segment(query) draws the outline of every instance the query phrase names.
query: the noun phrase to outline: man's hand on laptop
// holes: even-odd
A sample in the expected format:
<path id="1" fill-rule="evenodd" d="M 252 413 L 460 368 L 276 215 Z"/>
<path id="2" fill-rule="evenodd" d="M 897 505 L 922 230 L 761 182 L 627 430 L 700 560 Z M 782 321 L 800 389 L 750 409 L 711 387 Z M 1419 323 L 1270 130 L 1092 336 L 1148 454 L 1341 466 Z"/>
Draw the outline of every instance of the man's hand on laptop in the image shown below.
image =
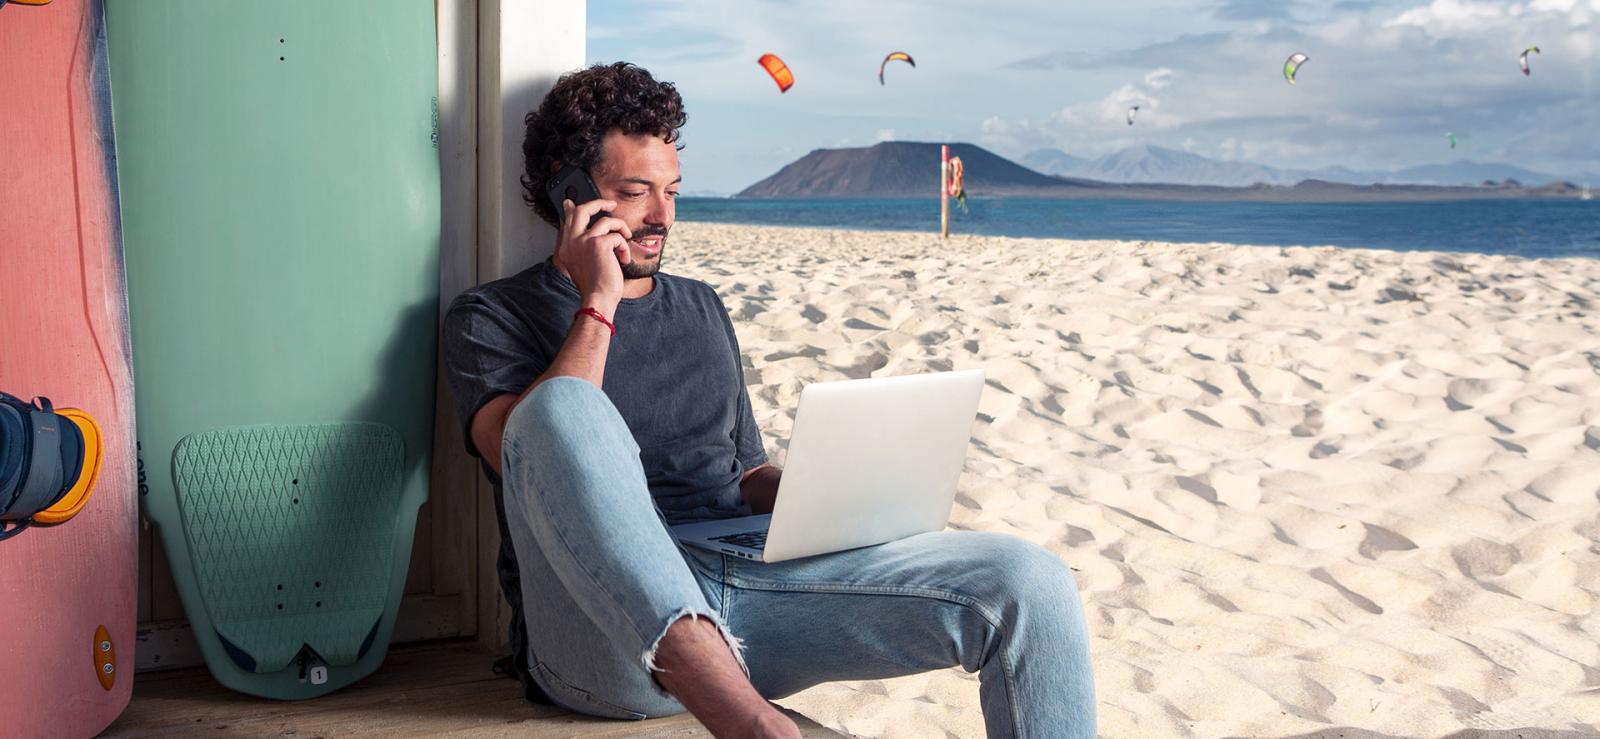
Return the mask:
<path id="1" fill-rule="evenodd" d="M 773 510 L 781 476 L 781 469 L 774 466 L 769 463 L 758 466 L 745 471 L 741 481 L 741 497 L 751 508 L 754 515 L 770 514 Z"/>

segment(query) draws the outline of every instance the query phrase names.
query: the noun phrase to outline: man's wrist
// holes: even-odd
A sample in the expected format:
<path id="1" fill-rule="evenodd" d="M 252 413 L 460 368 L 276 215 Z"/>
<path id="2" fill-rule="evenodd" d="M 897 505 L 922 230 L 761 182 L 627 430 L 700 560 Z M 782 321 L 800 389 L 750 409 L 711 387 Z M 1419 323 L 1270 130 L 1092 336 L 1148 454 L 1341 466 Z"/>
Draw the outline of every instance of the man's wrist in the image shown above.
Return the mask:
<path id="1" fill-rule="evenodd" d="M 601 314 L 598 309 L 585 307 L 580 309 L 574 313 L 574 320 L 581 322 L 592 319 L 593 322 L 603 325 L 613 337 L 616 333 L 616 328 L 613 322 Z"/>
<path id="2" fill-rule="evenodd" d="M 580 310 L 587 309 L 593 309 L 599 312 L 607 321 L 614 321 L 619 300 L 596 295 L 590 295 L 583 298 L 580 305 Z"/>
<path id="3" fill-rule="evenodd" d="M 769 461 L 753 467 L 745 469 L 741 477 L 741 484 L 745 481 L 753 478 L 760 474 L 764 474 L 769 470 L 774 471 L 778 470 Z"/>
<path id="4" fill-rule="evenodd" d="M 749 506 L 754 515 L 770 513 L 775 509 L 775 500 L 781 476 L 781 469 L 765 464 L 747 471 L 740 484 L 741 499 Z"/>

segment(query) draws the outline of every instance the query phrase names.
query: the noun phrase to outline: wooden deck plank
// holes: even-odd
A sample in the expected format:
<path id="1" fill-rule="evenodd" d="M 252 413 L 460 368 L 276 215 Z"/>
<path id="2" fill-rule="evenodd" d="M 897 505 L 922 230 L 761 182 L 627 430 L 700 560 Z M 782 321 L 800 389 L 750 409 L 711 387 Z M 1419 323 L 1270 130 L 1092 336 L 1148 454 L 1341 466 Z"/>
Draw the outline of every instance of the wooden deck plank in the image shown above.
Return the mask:
<path id="1" fill-rule="evenodd" d="M 506 737 L 541 739 L 549 737 L 683 739 L 711 736 L 688 714 L 640 722 L 598 719 L 524 701 L 518 683 L 490 672 L 492 657 L 469 642 L 394 648 L 378 672 L 353 686 L 316 700 L 281 702 L 247 696 L 222 687 L 202 668 L 138 674 L 129 708 L 101 736 L 119 739 L 151 737 L 332 737 L 361 736 L 496 739 Z M 794 712 L 787 712 L 800 726 L 805 737 L 838 737 L 835 733 Z"/>

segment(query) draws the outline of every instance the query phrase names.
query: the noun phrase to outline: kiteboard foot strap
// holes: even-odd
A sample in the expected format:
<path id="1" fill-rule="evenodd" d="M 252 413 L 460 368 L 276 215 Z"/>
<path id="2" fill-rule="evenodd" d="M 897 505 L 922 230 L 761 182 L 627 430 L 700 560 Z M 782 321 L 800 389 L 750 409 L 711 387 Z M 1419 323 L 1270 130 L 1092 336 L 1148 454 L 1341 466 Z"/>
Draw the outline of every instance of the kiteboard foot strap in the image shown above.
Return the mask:
<path id="1" fill-rule="evenodd" d="M 55 409 L 48 398 L 38 397 L 30 403 L 0 391 L 0 540 L 12 537 L 34 524 L 59 524 L 76 515 L 88 500 L 98 474 L 101 455 L 101 436 L 98 426 L 88 414 L 74 409 Z"/>

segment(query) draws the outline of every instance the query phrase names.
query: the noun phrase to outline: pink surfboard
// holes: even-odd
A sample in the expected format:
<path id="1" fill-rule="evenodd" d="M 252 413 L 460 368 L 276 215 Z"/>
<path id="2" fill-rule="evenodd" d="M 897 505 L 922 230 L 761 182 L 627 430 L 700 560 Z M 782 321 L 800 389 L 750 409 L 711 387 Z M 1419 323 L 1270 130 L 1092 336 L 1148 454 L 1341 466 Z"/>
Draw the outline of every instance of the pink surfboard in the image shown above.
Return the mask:
<path id="1" fill-rule="evenodd" d="M 102 466 L 90 499 L 76 516 L 58 525 L 30 527 L 0 545 L 0 735 L 24 737 L 88 737 L 105 729 L 127 705 L 132 689 L 137 597 L 137 494 L 127 310 L 118 222 L 102 8 L 92 0 L 56 0 L 41 7 L 7 3 L 0 7 L 0 325 L 0 390 L 22 397 L 48 396 L 57 407 L 78 408 L 93 416 L 103 433 Z"/>

